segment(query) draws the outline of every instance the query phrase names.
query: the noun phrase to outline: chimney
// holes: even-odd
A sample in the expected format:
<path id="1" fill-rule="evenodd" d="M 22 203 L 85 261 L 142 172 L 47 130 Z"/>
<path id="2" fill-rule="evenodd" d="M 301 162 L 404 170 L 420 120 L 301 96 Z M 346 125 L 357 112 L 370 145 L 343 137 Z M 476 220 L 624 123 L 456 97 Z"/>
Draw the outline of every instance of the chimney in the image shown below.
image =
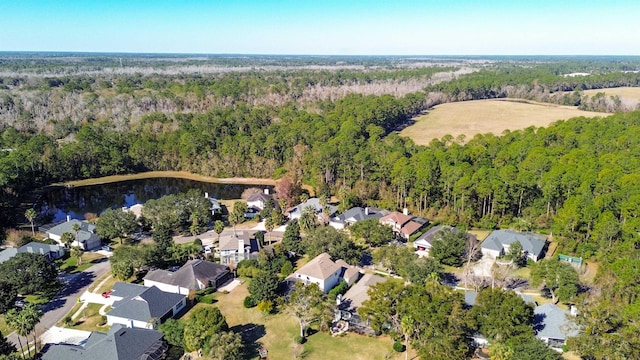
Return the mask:
<path id="1" fill-rule="evenodd" d="M 205 198 L 209 198 L 209 196 L 208 192 L 205 192 L 205 196 L 204 194 Z"/>
<path id="2" fill-rule="evenodd" d="M 66 221 L 69 222 L 71 221 L 70 215 L 67 215 L 66 217 Z"/>
<path id="3" fill-rule="evenodd" d="M 404 215 L 408 215 L 408 208 L 403 208 L 403 213 Z"/>
<path id="4" fill-rule="evenodd" d="M 265 195 L 269 195 L 270 191 L 269 188 L 264 188 L 264 193 Z"/>
<path id="5" fill-rule="evenodd" d="M 368 217 L 369 213 L 369 207 L 365 207 L 364 212 L 365 210 L 365 215 L 367 215 Z"/>
<path id="6" fill-rule="evenodd" d="M 238 254 L 243 255 L 245 251 L 244 246 L 244 240 L 242 239 L 238 239 Z"/>

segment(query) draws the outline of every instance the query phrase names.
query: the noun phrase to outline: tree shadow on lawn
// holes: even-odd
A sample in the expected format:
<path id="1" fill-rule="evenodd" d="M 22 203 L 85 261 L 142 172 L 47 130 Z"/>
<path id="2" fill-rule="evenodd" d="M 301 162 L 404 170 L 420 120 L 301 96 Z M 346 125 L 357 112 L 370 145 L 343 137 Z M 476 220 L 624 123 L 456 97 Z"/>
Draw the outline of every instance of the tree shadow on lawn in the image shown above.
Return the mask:
<path id="1" fill-rule="evenodd" d="M 263 345 L 257 341 L 266 335 L 266 330 L 264 325 L 258 325 L 251 323 L 248 324 L 238 325 L 231 327 L 232 331 L 241 335 L 245 346 L 245 352 L 247 358 L 254 358 L 259 356 L 259 349 Z"/>

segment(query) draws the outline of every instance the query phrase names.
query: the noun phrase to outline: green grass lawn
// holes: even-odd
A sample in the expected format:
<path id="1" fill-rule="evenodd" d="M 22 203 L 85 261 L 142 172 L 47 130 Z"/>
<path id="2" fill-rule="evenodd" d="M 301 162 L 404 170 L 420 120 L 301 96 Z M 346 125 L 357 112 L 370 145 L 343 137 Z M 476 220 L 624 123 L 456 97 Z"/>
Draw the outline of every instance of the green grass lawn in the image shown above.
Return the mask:
<path id="1" fill-rule="evenodd" d="M 105 331 L 109 328 L 105 326 L 99 326 L 102 322 L 102 317 L 99 313 L 99 309 L 104 305 L 100 304 L 90 303 L 82 312 L 80 316 L 71 324 L 70 328 L 79 330 L 92 331 Z M 71 312 L 70 315 L 74 315 Z"/>
<path id="2" fill-rule="evenodd" d="M 0 332 L 5 336 L 6 336 L 12 332 L 14 331 L 7 326 L 9 325 L 7 325 L 3 315 L 0 315 Z"/>
<path id="3" fill-rule="evenodd" d="M 234 330 L 249 335 L 250 339 L 260 343 L 268 350 L 270 359 L 283 359 L 292 358 L 294 353 L 294 338 L 299 332 L 299 326 L 296 319 L 286 314 L 265 315 L 255 308 L 245 309 L 241 303 L 248 294 L 246 282 L 228 294 L 216 294 L 217 303 L 211 305 L 199 303 L 194 308 L 206 306 L 217 306 L 225 317 L 230 327 Z M 333 337 L 327 333 L 317 332 L 309 337 L 302 350 L 306 360 L 343 359 L 364 360 L 387 359 L 387 354 L 391 355 L 390 359 L 404 359 L 404 353 L 394 353 L 392 349 L 392 341 L 388 336 L 376 337 L 368 337 L 350 333 L 341 337 Z M 182 318 L 188 318 L 190 311 Z M 412 354 L 411 358 L 416 355 Z"/>
<path id="4" fill-rule="evenodd" d="M 84 253 L 82 257 L 82 264 L 78 265 L 76 257 L 72 257 L 67 255 L 66 257 L 57 261 L 61 272 L 74 273 L 82 272 L 93 265 L 96 260 L 104 258 L 104 256 L 100 254 L 96 253 Z"/>

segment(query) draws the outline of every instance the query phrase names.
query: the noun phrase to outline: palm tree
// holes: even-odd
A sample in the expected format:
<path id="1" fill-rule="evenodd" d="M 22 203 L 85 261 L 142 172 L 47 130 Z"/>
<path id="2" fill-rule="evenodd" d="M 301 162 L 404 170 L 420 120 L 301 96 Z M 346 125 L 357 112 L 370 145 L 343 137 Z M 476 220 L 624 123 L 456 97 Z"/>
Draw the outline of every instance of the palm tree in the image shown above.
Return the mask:
<path id="1" fill-rule="evenodd" d="M 26 210 L 25 214 L 24 214 L 26 219 L 30 222 L 32 230 L 32 235 L 35 235 L 34 225 L 34 221 L 37 216 L 37 212 L 32 208 L 30 208 Z"/>
<path id="2" fill-rule="evenodd" d="M 219 244 L 220 235 L 223 231 L 225 226 L 223 221 L 219 220 L 216 220 L 213 225 L 213 229 L 216 234 L 218 235 L 217 240 Z"/>
<path id="3" fill-rule="evenodd" d="M 37 351 L 37 333 L 36 326 L 40 321 L 44 314 L 44 312 L 35 304 L 29 303 L 22 312 L 28 327 L 30 331 L 33 331 L 34 345 L 34 358 Z"/>
<path id="4" fill-rule="evenodd" d="M 84 253 L 84 251 L 80 248 L 81 247 L 75 246 L 71 248 L 71 256 L 76 257 L 77 259 L 77 264 L 78 266 L 82 264 L 82 257 Z"/>
<path id="5" fill-rule="evenodd" d="M 5 320 L 9 327 L 16 331 L 18 335 L 18 340 L 20 348 L 20 353 L 24 360 L 24 348 L 21 340 L 21 336 L 25 336 L 29 333 L 24 325 L 24 318 L 23 314 L 15 309 L 10 309 L 5 315 Z M 28 347 L 29 352 L 29 356 L 31 355 Z M 27 340 L 27 347 L 28 345 L 28 338 Z"/>
<path id="6" fill-rule="evenodd" d="M 415 330 L 415 322 L 412 316 L 408 315 L 401 319 L 401 328 L 405 338 L 405 360 L 409 359 L 408 358 L 409 348 L 409 342 L 411 335 Z"/>
<path id="7" fill-rule="evenodd" d="M 75 239 L 73 234 L 69 232 L 64 232 L 61 236 L 61 240 L 63 244 L 64 244 L 68 247 L 70 247 L 70 244 L 73 243 L 74 239 Z"/>
<path id="8" fill-rule="evenodd" d="M 81 225 L 77 222 L 75 222 L 72 226 L 72 230 L 74 231 L 75 235 L 75 239 L 77 242 L 77 239 L 78 233 L 81 228 Z"/>

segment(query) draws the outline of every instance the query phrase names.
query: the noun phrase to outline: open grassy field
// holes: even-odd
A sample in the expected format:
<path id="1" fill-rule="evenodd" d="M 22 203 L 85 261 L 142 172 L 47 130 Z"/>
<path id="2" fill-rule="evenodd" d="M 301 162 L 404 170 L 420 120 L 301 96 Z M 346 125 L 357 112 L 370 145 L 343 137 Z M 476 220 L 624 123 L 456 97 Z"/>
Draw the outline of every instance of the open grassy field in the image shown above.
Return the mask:
<path id="1" fill-rule="evenodd" d="M 608 96 L 618 96 L 621 98 L 631 99 L 636 100 L 640 100 L 640 87 L 620 87 L 616 88 L 610 88 L 600 89 L 584 90 L 582 94 L 592 96 L 601 92 Z"/>
<path id="2" fill-rule="evenodd" d="M 460 135 L 465 135 L 465 140 L 469 140 L 477 134 L 490 133 L 500 135 L 506 130 L 518 130 L 533 126 L 539 127 L 546 126 L 557 120 L 563 120 L 578 116 L 593 117 L 603 117 L 609 114 L 582 111 L 574 107 L 540 103 L 521 100 L 503 99 L 448 103 L 436 106 L 426 114 L 415 118 L 415 124 L 403 129 L 400 134 L 410 138 L 420 145 L 427 145 L 433 139 L 439 139 L 448 134 L 456 138 Z"/>
<path id="3" fill-rule="evenodd" d="M 293 317 L 285 314 L 265 315 L 255 308 L 245 309 L 242 304 L 244 298 L 248 294 L 246 282 L 228 294 L 219 294 L 214 305 L 199 304 L 195 306 L 217 306 L 225 317 L 230 327 L 247 335 L 265 346 L 269 352 L 269 359 L 288 359 L 293 358 L 294 338 L 299 331 L 299 325 Z M 394 353 L 392 349 L 392 340 L 388 337 L 368 337 L 350 333 L 341 337 L 332 337 L 326 333 L 318 332 L 308 337 L 308 341 L 303 346 L 304 360 L 337 359 L 370 360 L 383 359 L 405 359 L 405 353 Z M 410 353 L 410 359 L 415 357 L 414 353 Z M 388 353 L 391 357 L 387 358 Z"/>

